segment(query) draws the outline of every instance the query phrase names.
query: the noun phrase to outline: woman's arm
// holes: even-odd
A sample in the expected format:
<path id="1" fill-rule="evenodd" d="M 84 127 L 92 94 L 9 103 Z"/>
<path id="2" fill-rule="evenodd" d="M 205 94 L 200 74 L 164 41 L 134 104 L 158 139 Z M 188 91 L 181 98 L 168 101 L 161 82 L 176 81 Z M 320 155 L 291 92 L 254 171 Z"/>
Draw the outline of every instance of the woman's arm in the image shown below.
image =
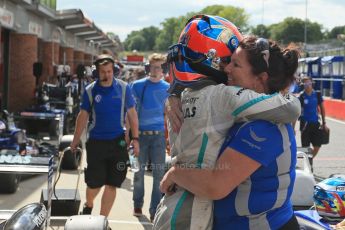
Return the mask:
<path id="1" fill-rule="evenodd" d="M 238 185 L 244 181 L 255 171 L 261 166 L 261 164 L 250 158 L 231 148 L 227 148 L 218 160 L 214 169 L 189 169 L 177 166 L 172 167 L 166 174 L 161 182 L 161 190 L 165 193 L 169 193 L 169 188 L 175 183 L 196 195 L 199 196 L 214 200 L 222 199 L 235 189 Z"/>

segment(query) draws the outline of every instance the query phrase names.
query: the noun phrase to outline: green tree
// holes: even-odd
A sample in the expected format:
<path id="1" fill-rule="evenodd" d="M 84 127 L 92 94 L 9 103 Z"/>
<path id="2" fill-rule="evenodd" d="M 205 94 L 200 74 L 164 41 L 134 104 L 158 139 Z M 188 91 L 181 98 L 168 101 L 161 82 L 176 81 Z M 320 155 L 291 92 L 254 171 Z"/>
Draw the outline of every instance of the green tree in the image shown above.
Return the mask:
<path id="1" fill-rule="evenodd" d="M 200 13 L 205 14 L 214 15 L 218 15 L 220 11 L 221 12 L 224 8 L 224 6 L 222 5 L 210 5 L 212 6 L 208 6 L 201 10 Z"/>
<path id="2" fill-rule="evenodd" d="M 248 24 L 248 20 L 249 16 L 245 13 L 244 9 L 230 6 L 214 5 L 203 8 L 200 12 L 194 13 L 196 12 L 190 12 L 184 16 L 168 18 L 162 24 L 161 22 L 162 28 L 161 32 L 156 40 L 156 44 L 155 48 L 158 50 L 163 50 L 164 52 L 167 48 L 173 44 L 177 43 L 179 36 L 187 21 L 189 19 L 194 15 L 199 14 L 217 15 L 225 18 L 229 20 L 242 29 L 242 31 L 247 30 Z"/>
<path id="3" fill-rule="evenodd" d="M 130 34 L 127 35 L 127 37 L 123 43 L 124 45 L 125 50 L 130 50 L 129 47 L 130 43 L 132 43 L 131 41 L 133 37 L 137 35 L 139 32 L 137 31 L 131 31 Z"/>
<path id="4" fill-rule="evenodd" d="M 145 48 L 145 43 L 146 41 L 144 37 L 139 33 L 135 34 L 137 35 L 132 36 L 130 40 L 126 44 L 126 50 L 134 50 L 143 51 Z"/>
<path id="5" fill-rule="evenodd" d="M 285 21 L 269 26 L 271 33 L 272 39 L 279 41 L 283 43 L 287 44 L 291 42 L 304 42 L 305 21 L 297 18 L 288 17 L 283 20 Z M 313 23 L 307 20 L 307 42 L 310 43 L 324 39 L 323 38 L 323 33 L 321 32 L 322 26 L 317 23 Z"/>
<path id="6" fill-rule="evenodd" d="M 158 35 L 159 35 L 160 31 L 157 27 L 151 26 L 150 27 L 146 27 L 138 31 L 132 31 L 127 37 L 124 43 L 125 49 L 127 50 L 131 50 L 136 49 L 139 51 L 148 51 L 153 50 L 155 44 L 155 40 Z M 140 45 L 135 43 L 140 42 Z"/>
<path id="7" fill-rule="evenodd" d="M 337 35 L 345 34 L 345 26 L 337 26 L 333 28 L 328 34 L 328 38 L 333 39 L 335 39 L 339 36 Z"/>
<path id="8" fill-rule="evenodd" d="M 166 51 L 168 48 L 168 47 L 177 42 L 176 33 L 178 29 L 176 28 L 180 28 L 182 22 L 177 18 L 171 17 L 173 18 L 168 18 L 163 22 L 161 24 L 163 28 L 162 28 L 161 32 L 155 41 L 156 44 L 155 47 L 156 50 Z"/>
<path id="9" fill-rule="evenodd" d="M 145 51 L 149 51 L 154 50 L 155 42 L 156 38 L 159 36 L 160 32 L 159 28 L 152 26 L 144 28 L 140 31 L 140 33 L 143 37 L 145 39 L 144 50 Z"/>
<path id="10" fill-rule="evenodd" d="M 248 31 L 248 23 L 249 15 L 244 12 L 246 11 L 242 8 L 230 6 L 214 5 L 206 7 L 200 12 L 200 13 L 204 14 L 215 15 L 228 19 L 230 21 L 238 27 L 244 32 Z"/>
<path id="11" fill-rule="evenodd" d="M 256 27 L 252 27 L 251 29 L 251 33 L 259 37 L 265 38 L 269 38 L 271 37 L 270 33 L 270 29 L 264 25 L 262 24 L 257 25 Z"/>

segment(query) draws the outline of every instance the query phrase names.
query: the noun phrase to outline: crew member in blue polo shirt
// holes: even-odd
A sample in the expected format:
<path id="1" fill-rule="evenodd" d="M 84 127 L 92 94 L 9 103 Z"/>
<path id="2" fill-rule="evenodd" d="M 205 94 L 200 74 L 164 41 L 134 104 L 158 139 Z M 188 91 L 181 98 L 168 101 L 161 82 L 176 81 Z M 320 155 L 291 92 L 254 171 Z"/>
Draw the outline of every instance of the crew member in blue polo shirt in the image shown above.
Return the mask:
<path id="1" fill-rule="evenodd" d="M 162 182 L 162 190 L 168 193 L 170 185 L 175 183 L 196 195 L 214 200 L 214 220 L 212 229 L 217 230 L 229 229 L 256 230 L 268 229 L 277 230 L 286 230 L 299 229 L 298 224 L 293 212 L 292 204 L 290 200 L 295 180 L 296 150 L 297 149 L 292 124 L 274 124 L 268 121 L 259 120 L 243 123 L 237 123 L 230 129 L 227 137 L 220 151 L 220 156 L 214 169 L 190 169 L 173 166 L 165 176 Z M 181 208 L 183 208 L 183 200 L 181 200 Z"/>
<path id="2" fill-rule="evenodd" d="M 295 180 L 296 150 L 297 149 L 293 129 L 291 124 L 274 124 L 270 122 L 257 120 L 252 122 L 235 124 L 230 130 L 227 138 L 220 152 L 224 154 L 225 148 L 230 148 L 247 158 L 259 167 L 245 181 L 240 184 L 229 194 L 225 198 L 214 201 L 214 224 L 213 229 L 293 229 L 296 220 L 293 213 L 292 204 L 290 200 Z"/>
<path id="3" fill-rule="evenodd" d="M 322 144 L 322 135 L 319 129 L 325 129 L 326 131 L 330 131 L 326 125 L 326 121 L 325 119 L 326 115 L 325 108 L 323 102 L 323 98 L 320 92 L 318 92 L 313 89 L 312 80 L 309 76 L 304 76 L 302 79 L 304 90 L 299 97 L 301 104 L 302 109 L 302 113 L 300 119 L 300 123 L 301 139 L 302 147 L 310 147 L 310 144 L 312 144 L 312 150 L 313 158 L 316 156 L 320 149 Z M 319 119 L 319 113 L 321 117 L 322 124 L 320 124 Z"/>
<path id="4" fill-rule="evenodd" d="M 150 220 L 153 221 L 157 206 L 162 196 L 158 186 L 163 176 L 165 171 L 164 167 L 165 163 L 165 150 L 166 148 L 164 126 L 164 115 L 165 101 L 168 96 L 167 89 L 169 88 L 169 84 L 163 80 L 163 74 L 162 64 L 166 61 L 166 57 L 162 54 L 155 53 L 149 56 L 149 66 L 146 68 L 149 69 L 149 76 L 145 78 L 133 82 L 132 91 L 137 103 L 137 110 L 139 121 L 139 136 L 140 146 L 139 163 L 141 166 L 139 172 L 135 173 L 134 178 L 134 190 L 133 195 L 134 207 L 134 211 L 133 215 L 138 216 L 142 216 L 142 209 L 144 201 L 144 167 L 148 159 L 151 160 L 153 175 L 153 185 L 151 197 L 151 201 L 149 210 L 150 216 Z"/>
<path id="5" fill-rule="evenodd" d="M 132 132 L 132 144 L 134 147 L 134 154 L 138 156 L 139 152 L 138 123 L 138 119 L 135 107 L 135 102 L 129 87 L 124 81 L 114 78 L 114 59 L 109 55 L 102 54 L 96 59 L 95 64 L 100 78 L 87 86 L 83 95 L 80 113 L 77 118 L 73 142 L 70 144 L 73 151 L 79 144 L 81 135 L 88 124 L 88 139 L 86 143 L 87 161 L 87 168 L 85 171 L 85 181 L 87 185 L 86 196 L 86 202 L 83 209 L 82 214 L 91 214 L 94 200 L 102 187 L 105 186 L 102 197 L 100 215 L 108 216 L 115 200 L 116 194 L 116 188 L 121 186 L 126 177 L 128 156 L 125 139 L 124 120 L 126 111 Z"/>

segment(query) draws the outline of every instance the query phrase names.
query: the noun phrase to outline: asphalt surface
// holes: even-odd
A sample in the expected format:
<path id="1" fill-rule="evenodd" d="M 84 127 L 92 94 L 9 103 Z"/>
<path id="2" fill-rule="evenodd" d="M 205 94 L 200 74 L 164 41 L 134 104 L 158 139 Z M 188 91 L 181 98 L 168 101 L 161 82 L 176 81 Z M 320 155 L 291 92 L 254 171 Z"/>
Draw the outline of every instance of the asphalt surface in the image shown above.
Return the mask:
<path id="1" fill-rule="evenodd" d="M 326 124 L 330 129 L 330 143 L 326 145 L 322 146 L 318 154 L 314 159 L 314 175 L 318 181 L 319 180 L 326 178 L 333 174 L 345 174 L 345 122 L 329 118 L 327 118 Z M 297 131 L 296 138 L 298 146 L 300 146 L 300 133 L 301 132 Z M 297 122 L 295 129 L 296 131 L 299 126 Z"/>
<path id="2" fill-rule="evenodd" d="M 122 229 L 126 230 L 143 229 L 152 229 L 152 225 L 149 221 L 149 214 L 148 210 L 152 185 L 152 174 L 148 171 L 145 176 L 145 201 L 143 209 L 144 216 L 137 218 L 132 215 L 133 209 L 132 195 L 133 189 L 133 173 L 129 170 L 127 176 L 122 188 L 117 190 L 117 197 L 109 218 L 109 223 L 112 229 Z M 330 144 L 323 146 L 314 161 L 314 173 L 315 177 L 318 181 L 328 177 L 332 174 L 340 174 L 345 173 L 345 137 L 345 122 L 335 120 L 331 119 L 327 119 L 327 124 L 331 131 Z M 0 216 L 9 216 L 9 214 L 27 204 L 40 201 L 41 190 L 47 187 L 47 175 L 35 175 L 24 178 L 21 182 L 18 191 L 14 194 L 0 194 Z M 77 171 L 64 171 L 57 185 L 57 189 L 70 189 L 76 191 L 77 175 Z M 81 199 L 80 209 L 85 200 L 85 187 L 83 170 L 81 173 L 78 189 Z M 67 217 L 53 217 L 50 229 L 64 229 L 64 222 Z M 95 215 L 99 214 L 101 197 L 100 193 L 95 202 L 95 206 L 92 214 Z M 300 134 L 298 130 L 296 136 L 298 145 L 300 145 Z M 85 165 L 85 157 L 84 159 L 83 166 Z M 299 126 L 296 123 L 296 128 Z"/>

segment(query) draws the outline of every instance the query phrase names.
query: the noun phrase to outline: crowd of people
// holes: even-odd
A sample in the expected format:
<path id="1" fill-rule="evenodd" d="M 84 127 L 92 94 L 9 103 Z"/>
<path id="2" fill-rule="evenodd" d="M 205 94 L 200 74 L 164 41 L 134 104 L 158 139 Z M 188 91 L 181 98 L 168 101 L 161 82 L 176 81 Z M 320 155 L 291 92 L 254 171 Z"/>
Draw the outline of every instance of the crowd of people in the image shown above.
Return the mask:
<path id="1" fill-rule="evenodd" d="M 139 171 L 134 173 L 133 184 L 133 216 L 143 216 L 145 166 L 149 160 L 152 167 L 153 183 L 149 211 L 150 219 L 155 229 L 299 229 L 290 199 L 294 185 L 297 149 L 293 124 L 299 117 L 303 108 L 301 121 L 307 121 L 307 125 L 301 129 L 303 147 L 312 143 L 315 157 L 321 145 L 308 126 L 318 122 L 318 105 L 321 110 L 323 128 L 327 129 L 322 101 L 308 87 L 311 79 L 304 80 L 305 92 L 302 100 L 291 94 L 288 90 L 295 81 L 295 74 L 298 65 L 299 51 L 292 45 L 282 49 L 275 41 L 250 35 L 245 37 L 236 26 L 226 19 L 217 16 L 197 15 L 189 20 L 181 33 L 178 43 L 170 47 L 167 55 L 155 53 L 149 56 L 147 66 L 125 71 L 109 54 L 100 55 L 95 62 L 97 79 L 85 87 L 71 147 L 76 149 L 85 128 L 88 134 L 86 145 L 87 167 L 85 171 L 86 199 L 82 213 L 91 214 L 95 198 L 104 185 L 100 215 L 109 216 L 116 196 L 116 189 L 120 187 L 127 175 L 128 147 L 133 146 L 135 155 L 139 161 Z M 167 130 L 171 150 L 172 166 L 167 172 L 165 166 L 166 156 Z M 165 81 L 167 75 L 171 82 Z"/>

